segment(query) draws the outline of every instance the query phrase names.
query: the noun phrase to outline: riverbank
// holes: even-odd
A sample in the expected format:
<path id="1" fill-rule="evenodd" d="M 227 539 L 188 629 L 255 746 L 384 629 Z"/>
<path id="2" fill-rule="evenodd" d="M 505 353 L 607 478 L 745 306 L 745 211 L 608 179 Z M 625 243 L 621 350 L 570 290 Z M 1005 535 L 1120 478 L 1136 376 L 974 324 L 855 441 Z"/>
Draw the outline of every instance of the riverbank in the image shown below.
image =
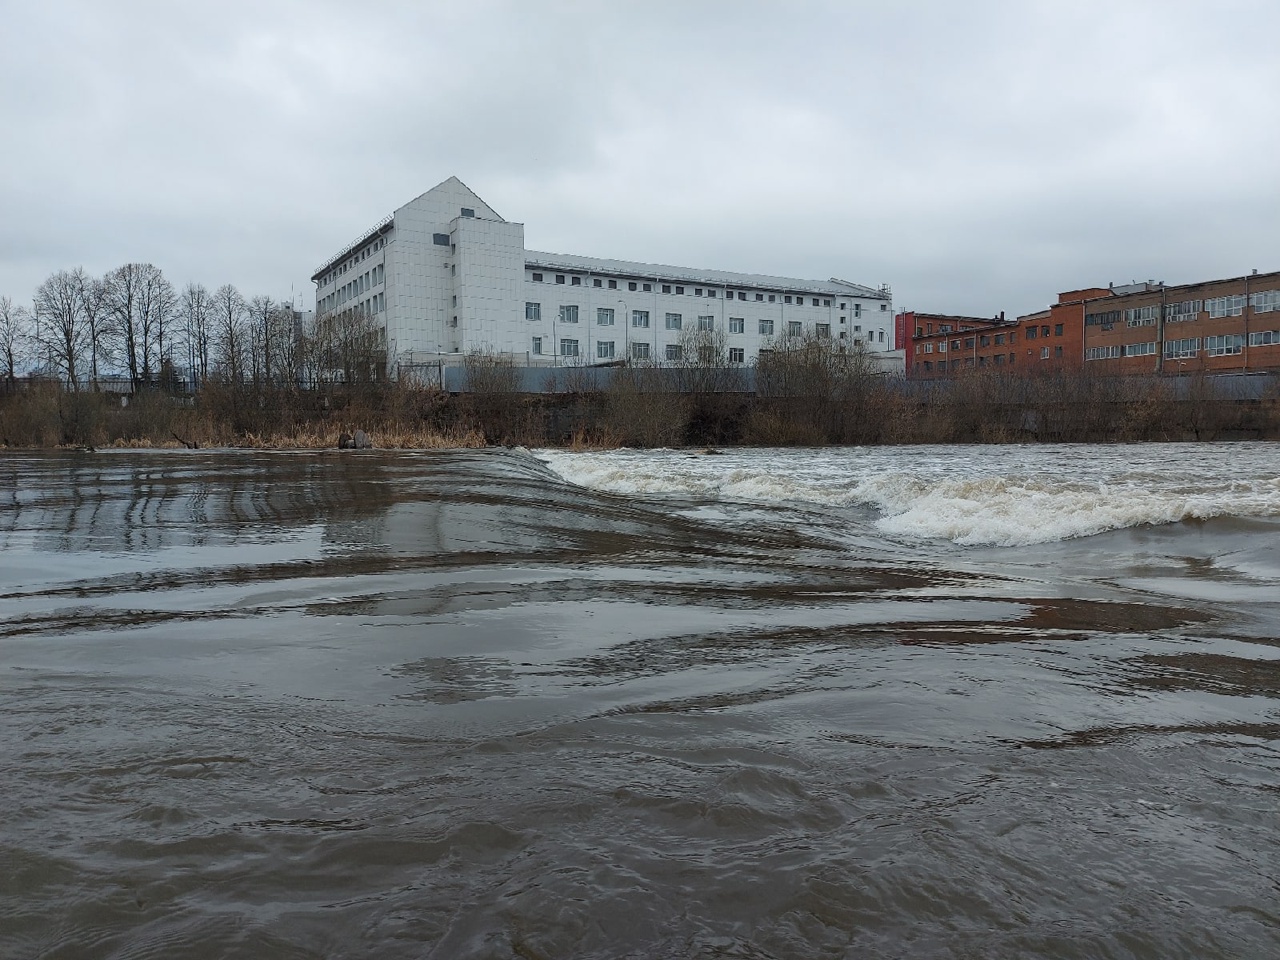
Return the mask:
<path id="1" fill-rule="evenodd" d="M 1280 438 L 1280 398 L 1271 394 L 1240 400 L 1211 379 L 1119 378 L 1099 379 L 1077 374 L 1037 377 L 979 374 L 936 385 L 871 378 L 827 392 L 804 384 L 767 394 L 657 389 L 638 375 L 593 392 L 535 394 L 489 391 L 454 394 L 402 384 L 383 384 L 354 390 L 230 389 L 212 384 L 193 396 L 154 391 L 128 396 L 39 385 L 0 396 L 0 446 L 12 448 L 107 447 L 244 447 L 260 449 L 337 448 L 341 435 L 363 429 L 377 447 L 388 449 L 470 448 L 491 445 L 567 448 L 862 445 L 940 443 L 1205 441 Z"/>

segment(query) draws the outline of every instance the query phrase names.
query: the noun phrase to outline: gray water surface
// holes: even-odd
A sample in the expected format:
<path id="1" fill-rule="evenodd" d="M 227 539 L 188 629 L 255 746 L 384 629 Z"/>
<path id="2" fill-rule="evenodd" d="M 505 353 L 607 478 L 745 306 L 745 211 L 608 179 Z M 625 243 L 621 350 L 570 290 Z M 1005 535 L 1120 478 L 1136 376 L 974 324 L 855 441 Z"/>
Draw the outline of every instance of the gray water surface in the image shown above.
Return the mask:
<path id="1" fill-rule="evenodd" d="M 1145 526 L 1028 547 L 978 547 L 880 532 L 870 509 L 617 495 L 571 486 L 524 452 L 339 453 L 176 452 L 6 455 L 0 476 L 0 958 L 533 957 L 1277 957 L 1280 938 L 1280 520 L 1233 517 Z"/>

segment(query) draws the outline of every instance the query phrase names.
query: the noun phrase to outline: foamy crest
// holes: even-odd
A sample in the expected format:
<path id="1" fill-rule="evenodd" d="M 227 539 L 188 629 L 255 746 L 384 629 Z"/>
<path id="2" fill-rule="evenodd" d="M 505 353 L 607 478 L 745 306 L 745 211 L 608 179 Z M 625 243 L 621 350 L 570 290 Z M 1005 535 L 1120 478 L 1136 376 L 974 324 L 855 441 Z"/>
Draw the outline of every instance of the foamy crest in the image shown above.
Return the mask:
<path id="1" fill-rule="evenodd" d="M 675 451 L 574 454 L 541 451 L 537 455 L 569 483 L 626 496 L 659 497 L 669 496 L 751 503 L 793 503 L 832 507 L 867 505 L 879 511 L 878 528 L 889 535 L 944 538 L 965 545 L 1021 546 L 1081 537 L 1121 528 L 1224 516 L 1280 517 L 1280 473 L 1276 445 L 1252 445 L 1225 457 L 1223 448 L 1187 446 L 1185 452 L 1163 447 L 1107 448 L 917 448 L 868 451 L 739 451 L 719 457 L 703 457 Z"/>

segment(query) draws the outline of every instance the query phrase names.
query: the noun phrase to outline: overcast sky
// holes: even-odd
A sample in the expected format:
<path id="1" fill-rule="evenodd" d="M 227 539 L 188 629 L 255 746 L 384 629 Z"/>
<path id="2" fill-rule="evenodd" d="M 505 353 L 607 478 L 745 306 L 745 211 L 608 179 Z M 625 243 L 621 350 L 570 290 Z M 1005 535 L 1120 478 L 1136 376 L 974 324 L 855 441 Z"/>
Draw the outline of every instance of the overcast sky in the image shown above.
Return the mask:
<path id="1" fill-rule="evenodd" d="M 529 249 L 822 279 L 833 276 L 894 289 L 895 308 L 983 315 L 1038 310 L 1064 289 L 1140 279 L 1186 282 L 1280 267 L 1280 2 L 896 0 L 892 2 L 621 2 L 432 2 L 0 0 L 4 37 L 0 66 L 0 292 L 25 302 L 47 274 L 80 265 L 97 274 L 131 260 L 154 262 L 176 283 L 235 284 L 245 293 L 314 299 L 309 277 L 316 266 L 390 211 L 452 174 L 458 176 L 507 219 L 523 222 Z"/>

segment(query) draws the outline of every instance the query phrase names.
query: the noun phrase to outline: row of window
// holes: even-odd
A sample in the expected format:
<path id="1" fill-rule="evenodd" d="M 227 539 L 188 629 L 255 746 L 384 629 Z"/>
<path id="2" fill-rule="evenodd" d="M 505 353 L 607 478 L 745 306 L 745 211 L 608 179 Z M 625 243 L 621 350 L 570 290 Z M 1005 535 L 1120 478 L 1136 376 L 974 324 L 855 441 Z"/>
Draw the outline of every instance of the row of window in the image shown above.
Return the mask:
<path id="1" fill-rule="evenodd" d="M 320 285 L 326 285 L 355 267 L 360 262 L 385 246 L 386 238 L 380 237 L 368 244 L 341 264 L 333 268 L 320 279 Z"/>
<path id="2" fill-rule="evenodd" d="M 378 264 L 368 271 L 353 279 L 322 299 L 318 306 L 319 313 L 337 308 L 348 301 L 360 296 L 376 285 L 383 282 L 385 275 L 385 268 L 384 264 Z"/>
<path id="3" fill-rule="evenodd" d="M 579 323 L 579 305 L 563 305 L 559 307 L 558 321 L 567 324 Z M 596 325 L 601 326 L 615 326 L 616 315 L 614 308 L 596 308 Z M 631 327 L 647 330 L 650 326 L 650 311 L 632 310 L 631 315 Z M 667 312 L 664 317 L 664 325 L 667 330 L 679 331 L 685 328 L 683 314 Z M 542 321 L 541 302 L 526 301 L 525 316 L 528 321 Z M 711 332 L 715 330 L 715 315 L 699 315 L 696 319 L 696 329 L 700 332 Z M 727 331 L 731 334 L 745 334 L 746 319 L 739 317 L 729 317 Z M 775 336 L 775 321 L 762 319 L 757 321 L 757 332 L 763 336 Z M 804 332 L 804 324 L 799 321 L 788 321 L 786 327 L 786 336 L 799 338 Z M 814 327 L 815 335 L 828 338 L 831 334 L 831 324 L 818 322 Z M 879 342 L 885 342 L 885 332 L 879 330 Z M 855 325 L 854 333 L 861 333 L 861 326 Z"/>
<path id="4" fill-rule="evenodd" d="M 572 338 L 561 338 L 558 344 L 558 356 L 575 358 L 580 356 L 580 341 Z M 596 351 L 595 356 L 597 360 L 614 360 L 617 355 L 617 343 L 611 341 L 596 341 Z M 651 360 L 651 345 L 646 342 L 634 342 L 629 345 L 629 354 L 632 360 Z M 678 344 L 667 344 L 664 349 L 665 359 L 669 361 L 680 361 L 684 359 L 684 347 Z M 728 359 L 730 363 L 745 363 L 745 350 L 741 348 L 728 348 Z M 531 354 L 540 356 L 544 355 L 545 337 L 531 337 Z M 706 348 L 700 348 L 700 361 L 709 362 L 713 359 L 712 353 Z"/>
<path id="5" fill-rule="evenodd" d="M 751 292 L 755 302 L 777 303 L 780 296 L 783 304 L 805 305 L 806 297 L 800 294 L 769 294 L 726 288 L 723 292 L 723 299 L 749 301 Z M 553 274 L 554 282 L 562 285 L 583 286 L 583 277 L 574 275 Z M 715 299 L 721 295 L 717 288 L 690 287 L 691 296 Z M 653 292 L 653 283 L 627 280 L 627 290 L 633 292 Z M 592 287 L 618 290 L 619 281 L 615 279 L 592 278 Z M 660 284 L 661 292 L 668 295 L 686 295 L 686 287 L 682 285 Z M 812 307 L 831 307 L 833 302 L 830 298 L 808 297 Z M 531 282 L 545 282 L 545 274 L 541 272 L 531 272 Z M 862 303 L 853 303 L 854 316 L 861 316 Z M 848 302 L 840 302 L 839 310 L 848 310 Z M 881 311 L 888 311 L 888 304 L 882 303 L 880 307 Z"/>
<path id="6" fill-rule="evenodd" d="M 1280 289 L 1254 293 L 1247 296 L 1240 294 L 1217 297 L 1204 300 L 1189 300 L 1164 304 L 1164 320 L 1168 323 L 1195 321 L 1203 310 L 1212 319 L 1242 316 L 1246 305 L 1251 306 L 1257 314 L 1280 310 Z M 1160 313 L 1160 305 L 1124 309 L 1123 317 L 1128 327 L 1154 325 Z M 1121 318 L 1121 311 L 1113 310 L 1086 314 L 1085 326 L 1097 325 L 1108 329 Z"/>
<path id="7" fill-rule="evenodd" d="M 1145 343 L 1094 347 L 1086 349 L 1086 360 L 1112 359 L 1122 357 L 1147 356 L 1156 354 L 1157 345 L 1154 341 Z M 1205 337 L 1203 342 L 1206 355 L 1211 357 L 1241 354 L 1245 343 L 1244 334 Z M 1181 338 L 1164 342 L 1163 354 L 1166 359 L 1184 359 L 1196 357 L 1201 349 L 1201 338 Z M 1248 346 L 1262 346 L 1280 344 L 1280 331 L 1261 331 L 1248 334 Z"/>

